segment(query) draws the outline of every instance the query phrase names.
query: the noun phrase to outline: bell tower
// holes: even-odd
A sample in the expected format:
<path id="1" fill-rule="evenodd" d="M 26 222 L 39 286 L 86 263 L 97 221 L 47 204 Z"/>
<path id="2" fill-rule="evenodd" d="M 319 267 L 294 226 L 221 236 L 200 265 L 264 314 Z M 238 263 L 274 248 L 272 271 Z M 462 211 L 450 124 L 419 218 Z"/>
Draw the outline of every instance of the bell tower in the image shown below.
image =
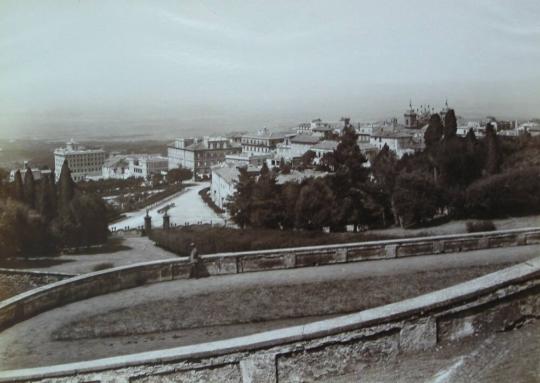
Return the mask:
<path id="1" fill-rule="evenodd" d="M 410 129 L 414 129 L 418 127 L 417 114 L 412 107 L 412 102 L 410 99 L 409 108 L 404 114 L 405 122 L 405 127 Z"/>

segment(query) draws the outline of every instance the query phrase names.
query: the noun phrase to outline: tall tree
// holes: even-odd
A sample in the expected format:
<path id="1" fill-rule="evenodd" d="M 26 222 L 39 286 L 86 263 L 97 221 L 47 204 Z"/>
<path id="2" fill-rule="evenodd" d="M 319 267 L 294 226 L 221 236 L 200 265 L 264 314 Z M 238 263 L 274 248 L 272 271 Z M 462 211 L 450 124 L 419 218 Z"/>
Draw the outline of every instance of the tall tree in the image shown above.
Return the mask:
<path id="1" fill-rule="evenodd" d="M 455 136 L 457 132 L 457 122 L 454 109 L 450 109 L 446 112 L 444 122 L 444 137 L 446 138 L 450 138 Z"/>
<path id="2" fill-rule="evenodd" d="M 256 227 L 269 228 L 278 228 L 283 215 L 280 194 L 280 187 L 277 185 L 275 173 L 267 169 L 266 164 L 264 164 L 259 178 L 255 184 L 253 189 L 250 219 L 251 224 Z"/>
<path id="3" fill-rule="evenodd" d="M 423 223 L 433 218 L 436 213 L 439 206 L 439 200 L 440 192 L 431 178 L 423 174 L 417 172 L 400 174 L 396 182 L 396 187 L 394 193 L 394 197 L 396 208 L 401 226 L 404 227 Z"/>
<path id="4" fill-rule="evenodd" d="M 236 186 L 236 190 L 232 197 L 229 200 L 226 205 L 232 220 L 243 229 L 251 224 L 251 217 L 253 201 L 253 193 L 255 185 L 255 182 L 253 178 L 248 172 L 246 168 L 239 168 L 239 177 Z"/>
<path id="5" fill-rule="evenodd" d="M 287 182 L 282 185 L 280 193 L 281 197 L 282 214 L 281 223 L 282 227 L 288 229 L 293 229 L 296 223 L 295 210 L 301 187 L 297 182 Z"/>
<path id="6" fill-rule="evenodd" d="M 374 159 L 371 167 L 375 183 L 378 187 L 379 204 L 380 202 L 383 206 L 382 213 L 382 222 L 385 227 L 387 223 L 387 216 L 392 215 L 396 224 L 397 222 L 397 215 L 395 212 L 392 196 L 394 190 L 396 179 L 398 175 L 397 164 L 397 158 L 394 152 L 392 152 L 386 144 L 385 144 L 381 150 Z"/>
<path id="7" fill-rule="evenodd" d="M 334 152 L 335 172 L 331 178 L 331 186 L 332 190 L 335 194 L 339 208 L 335 221 L 336 226 L 333 229 L 342 229 L 348 224 L 352 224 L 355 228 L 361 223 L 362 197 L 364 194 L 362 189 L 369 176 L 369 171 L 364 165 L 367 161 L 365 157 L 362 153 L 357 143 L 357 135 L 353 127 L 348 125 L 343 130 L 340 142 Z"/>
<path id="8" fill-rule="evenodd" d="M 46 175 L 41 179 L 38 197 L 38 201 L 37 206 L 39 211 L 45 222 L 49 222 L 55 217 L 56 213 L 56 198 L 54 190 L 52 186 L 51 187 L 50 175 Z M 54 184 L 54 181 L 51 182 Z"/>
<path id="9" fill-rule="evenodd" d="M 308 230 L 322 230 L 326 225 L 331 227 L 335 209 L 335 197 L 331 189 L 327 184 L 324 179 L 319 178 L 306 181 L 301 188 L 295 209 L 296 221 L 296 227 Z"/>
<path id="10" fill-rule="evenodd" d="M 35 202 L 36 198 L 35 191 L 35 184 L 34 180 L 33 173 L 30 167 L 27 167 L 25 174 L 24 181 L 23 189 L 24 195 L 24 201 L 31 209 L 35 209 Z"/>
<path id="11" fill-rule="evenodd" d="M 482 171 L 482 149 L 480 144 L 477 139 L 475 134 L 472 128 L 468 132 L 465 138 L 465 175 L 464 173 L 465 182 L 467 185 L 471 183 L 475 180 L 481 177 Z"/>
<path id="12" fill-rule="evenodd" d="M 428 126 L 424 135 L 424 139 L 426 147 L 429 150 L 433 148 L 440 142 L 443 135 L 443 126 L 441 118 L 439 114 L 436 113 L 431 115 Z"/>
<path id="13" fill-rule="evenodd" d="M 486 151 L 485 170 L 488 175 L 492 175 L 498 173 L 500 169 L 501 155 L 500 151 L 498 138 L 495 130 L 492 124 L 488 123 L 486 127 Z"/>
<path id="14" fill-rule="evenodd" d="M 62 166 L 60 175 L 58 183 L 59 187 L 58 194 L 58 201 L 59 199 L 58 208 L 61 209 L 67 207 L 73 198 L 75 193 L 75 184 L 71 177 L 71 173 L 68 165 L 68 161 L 66 159 Z"/>
<path id="15" fill-rule="evenodd" d="M 13 193 L 13 197 L 16 201 L 23 202 L 24 202 L 24 193 L 22 177 L 20 171 L 21 170 L 17 170 L 15 174 L 14 185 Z"/>
<path id="16" fill-rule="evenodd" d="M 9 173 L 6 169 L 0 168 L 0 198 L 6 198 L 9 194 L 8 184 L 9 178 Z"/>

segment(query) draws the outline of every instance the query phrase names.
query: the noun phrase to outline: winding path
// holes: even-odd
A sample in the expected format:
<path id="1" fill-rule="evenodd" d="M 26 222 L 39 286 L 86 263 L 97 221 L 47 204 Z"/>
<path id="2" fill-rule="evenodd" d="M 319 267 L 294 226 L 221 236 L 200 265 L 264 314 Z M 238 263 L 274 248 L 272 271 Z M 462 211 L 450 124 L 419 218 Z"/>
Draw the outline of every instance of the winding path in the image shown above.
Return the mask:
<path id="1" fill-rule="evenodd" d="M 158 214 L 158 210 L 169 204 L 175 204 L 168 212 L 171 224 L 181 225 L 203 223 L 212 223 L 223 224 L 225 220 L 206 205 L 198 193 L 203 189 L 210 186 L 208 182 L 200 182 L 183 190 L 179 195 L 171 199 L 166 199 L 166 201 L 157 205 L 149 210 L 149 214 L 152 218 L 152 223 L 154 227 L 162 227 L 162 214 Z M 136 228 L 144 225 L 144 217 L 146 214 L 146 209 L 142 209 L 135 212 L 127 213 L 127 217 L 108 226 L 110 230 L 123 230 L 127 228 Z"/>

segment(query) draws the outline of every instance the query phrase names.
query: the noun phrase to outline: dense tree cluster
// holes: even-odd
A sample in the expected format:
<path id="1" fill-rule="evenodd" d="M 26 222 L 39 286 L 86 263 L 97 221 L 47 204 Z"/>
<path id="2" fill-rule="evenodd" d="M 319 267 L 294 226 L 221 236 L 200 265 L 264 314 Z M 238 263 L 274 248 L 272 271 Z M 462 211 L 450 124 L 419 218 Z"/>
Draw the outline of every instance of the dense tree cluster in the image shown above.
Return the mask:
<path id="1" fill-rule="evenodd" d="M 191 170 L 186 168 L 178 167 L 179 168 L 171 169 L 167 172 L 166 179 L 169 183 L 181 183 L 184 181 L 191 180 L 189 179 L 193 178 L 193 174 Z"/>
<path id="2" fill-rule="evenodd" d="M 31 170 L 27 169 L 24 176 L 24 182 L 20 171 L 16 172 L 14 182 L 8 183 L 3 179 L 0 183 L 0 245 L 2 257 L 29 256 L 44 256 L 55 252 L 63 248 L 76 248 L 88 246 L 105 242 L 108 234 L 107 219 L 107 207 L 101 199 L 93 193 L 81 191 L 73 181 L 66 161 L 62 168 L 58 183 L 56 183 L 54 174 L 46 175 L 39 180 L 35 180 Z"/>
<path id="3" fill-rule="evenodd" d="M 472 129 L 465 137 L 457 136 L 457 122 L 454 110 L 449 110 L 442 119 L 439 114 L 432 115 L 424 135 L 425 150 L 399 159 L 386 145 L 371 161 L 371 167 L 366 166 L 367 160 L 358 147 L 356 131 L 349 125 L 344 128 L 336 150 L 323 156 L 317 168 L 330 172 L 325 177 L 280 185 L 276 184 L 276 172 L 289 170 L 283 166 L 272 171 L 264 168 L 260 177 L 250 176 L 245 170 L 241 170 L 236 192 L 229 202 L 228 209 L 233 220 L 241 227 L 253 227 L 291 229 L 344 231 L 347 226 L 353 230 L 394 225 L 409 226 L 426 224 L 436 218 L 497 217 L 540 212 L 540 199 L 534 192 L 540 186 L 538 160 L 535 154 L 540 153 L 540 138 L 531 139 L 499 137 L 491 124 L 487 124 L 485 137 L 478 139 Z M 314 155 L 308 151 L 302 159 L 302 164 L 307 165 Z M 522 148 L 526 148 L 530 154 L 523 154 Z"/>

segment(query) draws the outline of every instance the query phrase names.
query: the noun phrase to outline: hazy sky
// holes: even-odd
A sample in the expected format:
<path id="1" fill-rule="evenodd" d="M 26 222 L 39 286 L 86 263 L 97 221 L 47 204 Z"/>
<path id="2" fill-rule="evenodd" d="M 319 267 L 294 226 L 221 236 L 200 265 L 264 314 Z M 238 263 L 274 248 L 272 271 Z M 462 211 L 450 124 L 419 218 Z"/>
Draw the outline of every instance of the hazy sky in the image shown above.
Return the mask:
<path id="1" fill-rule="evenodd" d="M 459 114 L 467 116 L 540 116 L 540 0 L 358 1 L 186 1 L 48 1 L 0 0 L 0 136 L 27 135 L 152 133 L 173 136 L 195 130 L 218 131 L 281 126 L 318 117 L 334 120 L 345 114 L 358 121 L 401 115 L 411 98 L 414 104 L 434 104 L 441 108 L 446 97 Z"/>

